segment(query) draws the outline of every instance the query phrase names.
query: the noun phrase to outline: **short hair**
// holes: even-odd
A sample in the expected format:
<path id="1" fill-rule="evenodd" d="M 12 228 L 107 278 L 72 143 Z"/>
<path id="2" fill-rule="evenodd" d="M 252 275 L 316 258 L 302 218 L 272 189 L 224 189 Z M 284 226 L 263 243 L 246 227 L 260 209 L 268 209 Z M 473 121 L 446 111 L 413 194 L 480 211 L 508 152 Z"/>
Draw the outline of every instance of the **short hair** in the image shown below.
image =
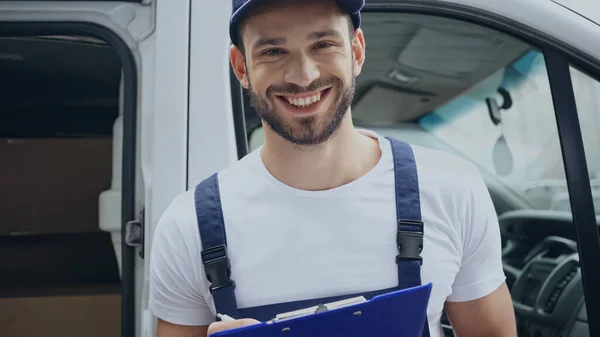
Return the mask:
<path id="1" fill-rule="evenodd" d="M 236 45 L 240 50 L 245 59 L 246 55 L 245 50 L 245 47 L 243 41 L 243 28 L 244 22 L 239 23 L 236 28 L 237 39 L 238 43 L 233 45 Z M 349 37 L 350 41 L 352 41 L 354 36 L 355 28 L 352 20 L 350 16 L 351 15 L 346 15 Z"/>

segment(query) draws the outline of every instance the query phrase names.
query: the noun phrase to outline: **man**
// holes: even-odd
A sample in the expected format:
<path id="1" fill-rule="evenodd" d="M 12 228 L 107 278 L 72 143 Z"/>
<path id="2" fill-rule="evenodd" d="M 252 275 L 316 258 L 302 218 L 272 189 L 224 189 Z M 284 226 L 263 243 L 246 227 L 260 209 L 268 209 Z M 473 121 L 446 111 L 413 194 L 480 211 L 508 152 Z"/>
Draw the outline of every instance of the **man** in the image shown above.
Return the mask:
<path id="1" fill-rule="evenodd" d="M 233 43 L 230 53 L 231 63 L 239 82 L 250 91 L 252 104 L 262 118 L 265 134 L 265 145 L 200 185 L 176 198 L 162 217 L 156 231 L 151 257 L 150 308 L 158 318 L 157 337 L 203 337 L 211 333 L 258 322 L 242 313 L 235 322 L 215 322 L 218 306 L 228 301 L 238 308 L 263 307 L 271 304 L 386 289 L 398 285 L 401 268 L 392 261 L 398 252 L 396 240 L 397 204 L 395 189 L 417 184 L 417 180 L 400 174 L 396 187 L 397 160 L 392 142 L 371 132 L 356 130 L 353 125 L 350 106 L 354 92 L 354 78 L 360 74 L 365 58 L 365 40 L 360 27 L 360 11 L 364 1 L 340 0 L 281 0 L 277 1 L 235 0 L 230 32 Z M 457 336 L 517 336 L 511 299 L 504 281 L 498 223 L 487 189 L 474 166 L 443 152 L 407 146 L 413 152 L 418 178 L 417 199 L 425 229 L 419 278 L 433 286 L 428 308 L 428 331 L 432 337 L 442 337 L 440 318 L 445 307 Z M 205 257 L 225 241 L 225 227 L 226 229 L 227 257 L 235 287 L 209 263 L 219 259 Z M 220 282 L 228 286 L 230 294 L 209 288 Z"/>

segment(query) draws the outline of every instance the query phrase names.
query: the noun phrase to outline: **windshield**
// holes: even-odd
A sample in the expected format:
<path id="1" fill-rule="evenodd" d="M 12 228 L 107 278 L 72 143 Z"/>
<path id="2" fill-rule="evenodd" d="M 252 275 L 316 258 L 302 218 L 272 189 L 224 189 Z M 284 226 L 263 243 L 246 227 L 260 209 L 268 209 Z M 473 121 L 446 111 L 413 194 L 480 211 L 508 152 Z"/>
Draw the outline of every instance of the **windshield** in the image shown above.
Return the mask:
<path id="1" fill-rule="evenodd" d="M 434 111 L 420 118 L 419 125 L 425 130 L 450 146 L 457 152 L 476 164 L 514 192 L 528 201 L 531 207 L 539 209 L 570 211 L 570 207 L 558 133 L 551 94 L 543 55 L 535 50 L 524 55 Z M 594 112 L 600 108 L 600 85 L 573 69 L 573 82 L 576 93 L 580 121 L 585 144 L 598 144 L 600 137 L 595 131 L 600 127 L 600 116 Z M 586 148 L 592 186 L 600 188 L 600 152 L 597 146 Z M 480 104 L 484 99 L 487 104 Z"/>

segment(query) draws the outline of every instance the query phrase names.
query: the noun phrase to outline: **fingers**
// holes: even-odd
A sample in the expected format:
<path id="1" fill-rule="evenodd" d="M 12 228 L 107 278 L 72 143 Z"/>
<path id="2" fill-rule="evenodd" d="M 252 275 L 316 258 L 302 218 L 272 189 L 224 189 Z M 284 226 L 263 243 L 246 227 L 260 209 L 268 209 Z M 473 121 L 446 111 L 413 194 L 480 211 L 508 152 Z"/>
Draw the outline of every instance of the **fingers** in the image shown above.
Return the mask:
<path id="1" fill-rule="evenodd" d="M 261 322 L 253 319 L 240 319 L 238 320 L 230 321 L 226 321 L 216 322 L 211 324 L 208 329 L 208 336 L 214 333 L 229 330 L 252 325 L 258 324 Z"/>

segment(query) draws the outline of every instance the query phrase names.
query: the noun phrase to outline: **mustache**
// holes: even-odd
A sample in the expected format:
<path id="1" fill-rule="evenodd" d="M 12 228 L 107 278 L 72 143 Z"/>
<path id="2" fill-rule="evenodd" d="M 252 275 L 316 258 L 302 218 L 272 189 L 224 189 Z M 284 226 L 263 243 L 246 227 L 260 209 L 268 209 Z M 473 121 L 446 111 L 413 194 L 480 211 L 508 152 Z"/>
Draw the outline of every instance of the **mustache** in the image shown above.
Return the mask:
<path id="1" fill-rule="evenodd" d="M 342 87 L 342 81 L 335 77 L 332 77 L 324 79 L 318 79 L 312 82 L 309 86 L 305 87 L 299 86 L 293 83 L 287 83 L 283 85 L 272 85 L 268 87 L 266 92 L 268 97 L 269 96 L 276 92 L 279 94 L 284 94 L 295 95 L 315 91 L 319 89 L 324 87 L 338 85 L 338 88 Z"/>

